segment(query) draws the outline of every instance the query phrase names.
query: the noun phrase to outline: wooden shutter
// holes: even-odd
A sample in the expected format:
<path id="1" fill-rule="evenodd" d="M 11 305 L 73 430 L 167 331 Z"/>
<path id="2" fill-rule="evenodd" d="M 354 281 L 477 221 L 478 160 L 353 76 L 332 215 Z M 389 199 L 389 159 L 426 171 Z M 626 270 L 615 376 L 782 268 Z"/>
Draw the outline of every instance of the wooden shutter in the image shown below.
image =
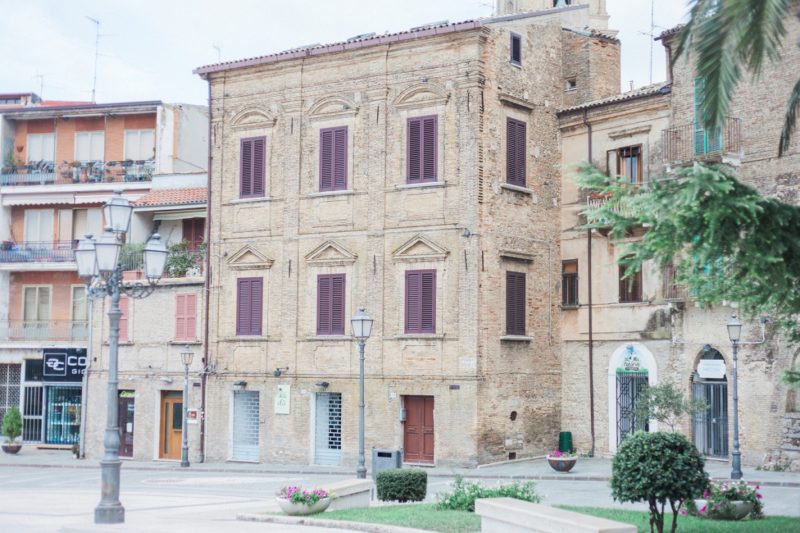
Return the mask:
<path id="1" fill-rule="evenodd" d="M 333 187 L 333 145 L 334 131 L 331 129 L 325 129 L 320 132 L 320 172 L 319 191 L 330 191 Z"/>
<path id="2" fill-rule="evenodd" d="M 422 181 L 428 182 L 437 180 L 437 116 L 422 118 L 422 145 L 423 149 L 422 160 Z"/>
<path id="3" fill-rule="evenodd" d="M 259 137 L 257 138 L 249 138 L 241 140 L 240 162 L 240 197 L 260 197 L 265 195 L 266 137 Z"/>
<path id="4" fill-rule="evenodd" d="M 345 274 L 331 275 L 331 334 L 338 335 L 343 335 L 345 327 L 344 323 L 345 309 Z"/>
<path id="5" fill-rule="evenodd" d="M 317 335 L 343 335 L 345 327 L 344 321 L 345 309 L 345 274 L 335 274 L 331 275 L 318 275 L 317 322 Z"/>
<path id="6" fill-rule="evenodd" d="M 348 127 L 338 127 L 320 130 L 320 144 L 319 191 L 343 190 L 347 188 L 347 149 Z"/>
<path id="7" fill-rule="evenodd" d="M 408 119 L 407 159 L 408 163 L 407 178 L 407 183 L 418 183 L 422 181 L 421 165 L 422 139 L 421 141 L 422 123 L 422 119 L 418 118 Z"/>
<path id="8" fill-rule="evenodd" d="M 331 309 L 331 277 L 327 275 L 318 275 L 317 322 L 317 335 L 323 335 L 330 334 L 331 324 L 330 307 Z"/>
<path id="9" fill-rule="evenodd" d="M 205 224 L 205 218 L 192 218 L 190 219 L 183 219 L 182 226 L 182 239 L 188 243 L 188 249 L 191 251 L 196 251 L 200 244 L 202 244 L 204 240 Z"/>
<path id="10" fill-rule="evenodd" d="M 507 117 L 507 182 L 510 184 L 524 187 L 526 183 L 526 123 Z"/>
<path id="11" fill-rule="evenodd" d="M 510 335 L 525 335 L 526 283 L 526 277 L 525 273 L 513 272 L 508 271 L 506 277 L 506 316 L 507 320 L 506 329 L 506 333 Z"/>
<path id="12" fill-rule="evenodd" d="M 253 178 L 252 171 L 253 149 L 253 143 L 251 139 L 241 139 L 240 162 L 240 197 L 249 197 L 253 196 L 252 186 Z"/>
<path id="13" fill-rule="evenodd" d="M 250 287 L 251 312 L 250 315 L 250 335 L 261 335 L 262 329 L 263 301 L 263 282 L 262 278 L 255 278 L 251 280 Z"/>
<path id="14" fill-rule="evenodd" d="M 196 316 L 197 310 L 195 294 L 176 294 L 176 327 L 175 340 L 196 340 Z"/>
<path id="15" fill-rule="evenodd" d="M 121 313 L 122 311 L 119 324 L 119 342 L 129 342 L 129 298 L 126 296 L 120 296 L 119 305 Z"/>
<path id="16" fill-rule="evenodd" d="M 406 314 L 405 333 L 435 333 L 436 285 L 435 270 L 406 271 Z"/>
<path id="17" fill-rule="evenodd" d="M 265 195 L 265 182 L 266 150 L 266 138 L 262 137 L 253 140 L 253 178 L 252 195 L 255 197 L 261 197 Z"/>
<path id="18" fill-rule="evenodd" d="M 438 116 L 427 116 L 408 119 L 407 158 L 407 183 L 433 182 L 437 181 L 438 143 Z"/>
<path id="19" fill-rule="evenodd" d="M 261 335 L 261 328 L 263 308 L 262 302 L 263 296 L 263 282 L 262 278 L 241 278 L 237 280 L 237 322 L 236 335 Z"/>
<path id="20" fill-rule="evenodd" d="M 181 294 L 176 294 L 176 310 L 175 315 L 176 321 L 175 336 L 175 340 L 185 340 L 187 335 L 186 332 L 186 323 L 185 300 L 187 295 Z"/>
<path id="21" fill-rule="evenodd" d="M 334 130 L 333 149 L 333 190 L 345 190 L 347 187 L 347 127 L 341 127 Z"/>
<path id="22" fill-rule="evenodd" d="M 619 175 L 619 157 L 618 152 L 615 148 L 614 150 L 608 150 L 606 157 L 606 175 L 611 177 L 615 177 Z"/>

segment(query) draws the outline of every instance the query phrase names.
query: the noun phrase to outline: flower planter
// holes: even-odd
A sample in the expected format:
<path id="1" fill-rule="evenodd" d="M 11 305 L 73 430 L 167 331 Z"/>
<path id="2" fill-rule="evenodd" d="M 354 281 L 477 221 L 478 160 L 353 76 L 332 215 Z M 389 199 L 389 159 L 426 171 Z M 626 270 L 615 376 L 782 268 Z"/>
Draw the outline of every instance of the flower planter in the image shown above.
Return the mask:
<path id="1" fill-rule="evenodd" d="M 560 472 L 567 473 L 574 467 L 577 462 L 577 457 L 552 457 L 548 456 L 547 460 L 549 464 L 555 471 Z"/>
<path id="2" fill-rule="evenodd" d="M 17 454 L 20 450 L 23 444 L 19 443 L 5 443 L 0 446 L 5 453 L 10 454 Z"/>
<path id="3" fill-rule="evenodd" d="M 700 515 L 710 519 L 725 520 L 740 520 L 748 516 L 754 510 L 754 505 L 752 502 L 742 501 L 732 501 L 729 508 L 725 509 L 720 508 L 715 511 L 709 510 L 705 513 Z M 696 509 L 702 509 L 707 507 L 707 500 L 695 500 Z"/>
<path id="4" fill-rule="evenodd" d="M 311 505 L 307 505 L 303 503 L 299 503 L 291 502 L 290 500 L 281 498 L 276 498 L 278 504 L 282 511 L 291 516 L 304 516 L 323 512 L 327 509 L 333 499 L 329 497 L 327 498 L 323 498 Z"/>

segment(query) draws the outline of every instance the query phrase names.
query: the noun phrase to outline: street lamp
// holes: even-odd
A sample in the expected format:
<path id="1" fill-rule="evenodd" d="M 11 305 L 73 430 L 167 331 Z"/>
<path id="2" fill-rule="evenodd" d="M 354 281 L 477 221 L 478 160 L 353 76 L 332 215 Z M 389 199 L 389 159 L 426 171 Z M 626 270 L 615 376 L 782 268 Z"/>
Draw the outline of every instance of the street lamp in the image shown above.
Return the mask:
<path id="1" fill-rule="evenodd" d="M 189 467 L 190 465 L 188 458 L 188 445 L 187 422 L 188 405 L 189 367 L 192 362 L 194 356 L 194 352 L 190 350 L 189 346 L 185 345 L 184 349 L 180 353 L 182 363 L 184 366 L 184 378 L 183 401 L 182 432 L 182 442 L 181 467 Z"/>
<path id="2" fill-rule="evenodd" d="M 356 315 L 351 318 L 352 331 L 359 348 L 360 377 L 359 384 L 359 439 L 358 462 L 356 473 L 358 478 L 366 478 L 365 453 L 365 428 L 364 405 L 364 353 L 365 343 L 371 333 L 373 319 L 366 313 L 364 308 L 360 307 Z"/>
<path id="3" fill-rule="evenodd" d="M 733 443 L 732 464 L 731 479 L 737 480 L 742 478 L 740 445 L 739 440 L 738 415 L 738 395 L 737 352 L 738 346 L 741 338 L 742 324 L 738 319 L 734 313 L 727 324 L 728 336 L 732 346 L 733 372 L 732 370 L 733 390 Z"/>
<path id="4" fill-rule="evenodd" d="M 111 297 L 111 305 L 108 315 L 110 324 L 109 333 L 109 351 L 106 428 L 104 438 L 104 455 L 101 461 L 101 500 L 95 509 L 95 523 L 124 523 L 124 509 L 119 500 L 121 462 L 119 458 L 120 437 L 118 423 L 118 359 L 119 325 L 121 314 L 119 302 L 122 293 L 134 298 L 144 298 L 152 293 L 165 265 L 167 251 L 158 234 L 152 236 L 144 250 L 144 260 L 148 283 L 137 282 L 127 283 L 123 281 L 123 270 L 118 261 L 121 244 L 120 236 L 129 231 L 132 205 L 121 195 L 121 191 L 117 191 L 103 208 L 108 226 L 103 234 L 96 239 L 89 235 L 80 242 L 75 252 L 75 259 L 79 275 L 87 285 L 87 295 L 94 299 Z"/>

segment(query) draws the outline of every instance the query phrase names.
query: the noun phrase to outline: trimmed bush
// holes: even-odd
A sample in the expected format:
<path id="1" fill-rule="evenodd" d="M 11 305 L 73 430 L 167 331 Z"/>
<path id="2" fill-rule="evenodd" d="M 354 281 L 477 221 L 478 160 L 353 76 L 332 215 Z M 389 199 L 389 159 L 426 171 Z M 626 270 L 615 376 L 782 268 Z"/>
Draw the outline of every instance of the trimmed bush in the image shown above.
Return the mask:
<path id="1" fill-rule="evenodd" d="M 611 485 L 613 499 L 622 502 L 647 501 L 650 512 L 650 529 L 662 533 L 664 529 L 664 514 L 666 502 L 673 514 L 673 518 L 671 531 L 676 531 L 678 513 L 684 501 L 701 496 L 708 486 L 708 479 L 704 469 L 704 460 L 696 448 L 684 435 L 677 433 L 660 432 L 650 433 L 639 431 L 623 440 L 613 461 Z"/>
<path id="2" fill-rule="evenodd" d="M 479 483 L 465 483 L 463 477 L 458 475 L 452 485 L 453 492 L 441 494 L 437 496 L 438 501 L 436 506 L 437 510 L 457 510 L 475 512 L 475 500 L 481 498 L 510 497 L 534 503 L 538 503 L 540 499 L 535 490 L 535 483 L 531 482 L 522 483 L 516 482 L 510 484 L 491 487 L 486 487 Z"/>
<path id="3" fill-rule="evenodd" d="M 427 472 L 419 469 L 388 469 L 378 473 L 376 480 L 377 496 L 380 501 L 396 501 L 403 502 L 424 500 L 427 490 Z"/>
<path id="4" fill-rule="evenodd" d="M 7 410 L 2 420 L 2 427 L 0 428 L 0 432 L 7 437 L 9 442 L 13 443 L 21 434 L 22 428 L 22 419 L 20 411 L 16 405 Z"/>

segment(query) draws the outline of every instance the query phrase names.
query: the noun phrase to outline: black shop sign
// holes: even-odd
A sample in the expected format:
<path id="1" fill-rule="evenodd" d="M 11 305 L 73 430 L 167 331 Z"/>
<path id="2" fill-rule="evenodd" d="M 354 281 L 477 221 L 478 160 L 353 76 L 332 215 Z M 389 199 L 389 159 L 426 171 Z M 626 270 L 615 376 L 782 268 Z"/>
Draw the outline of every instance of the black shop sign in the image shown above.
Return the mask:
<path id="1" fill-rule="evenodd" d="M 54 348 L 43 350 L 43 372 L 42 376 L 44 382 L 81 382 L 87 366 L 87 358 L 86 349 L 63 349 Z"/>

